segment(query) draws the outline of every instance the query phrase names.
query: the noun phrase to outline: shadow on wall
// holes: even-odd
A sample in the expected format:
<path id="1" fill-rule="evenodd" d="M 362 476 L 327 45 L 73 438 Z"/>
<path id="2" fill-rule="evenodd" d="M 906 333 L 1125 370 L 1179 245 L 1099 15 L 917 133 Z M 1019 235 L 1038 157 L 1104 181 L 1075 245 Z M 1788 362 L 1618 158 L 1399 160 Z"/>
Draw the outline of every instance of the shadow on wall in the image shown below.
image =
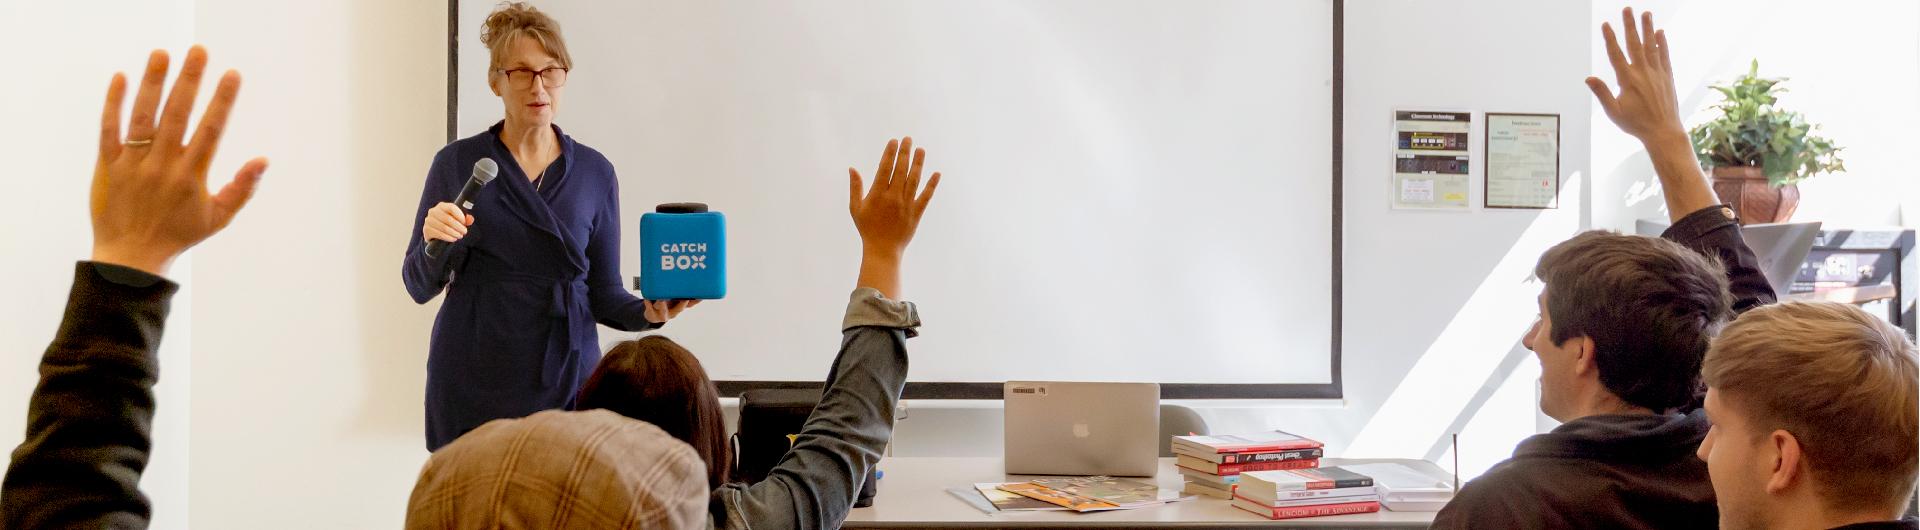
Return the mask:
<path id="1" fill-rule="evenodd" d="M 353 245 L 343 250 L 352 256 L 351 283 L 338 287 L 355 293 L 354 308 L 361 331 L 356 353 L 366 374 L 351 428 L 357 433 L 415 439 L 424 450 L 424 393 L 426 356 L 432 323 L 440 303 L 437 299 L 423 307 L 413 304 L 400 281 L 399 268 L 413 222 L 412 216 L 433 154 L 444 144 L 445 75 L 444 30 L 406 24 L 411 17 L 392 16 L 390 3 L 377 0 L 355 1 L 352 34 L 380 38 L 353 38 L 351 56 L 358 60 L 347 83 L 351 112 L 347 119 L 356 136 L 349 145 L 351 166 L 342 169 L 355 203 L 350 218 Z M 394 45 L 396 37 L 405 39 L 405 46 Z"/>
<path id="2" fill-rule="evenodd" d="M 1511 385 L 1529 385 L 1533 382 L 1513 380 L 1530 354 L 1519 342 L 1537 314 L 1536 296 L 1542 286 L 1531 275 L 1540 253 L 1579 230 L 1579 214 L 1573 209 L 1530 211 L 1526 226 L 1462 304 L 1377 411 L 1369 419 L 1342 456 L 1359 457 L 1382 455 L 1435 459 L 1448 452 L 1452 433 L 1463 432 L 1472 424 L 1488 429 L 1473 435 L 1471 446 L 1462 444 L 1462 474 L 1475 475 L 1506 455 L 1513 445 L 1536 430 L 1532 398 L 1528 392 L 1503 393 L 1514 403 L 1494 403 L 1499 391 Z M 1583 185 L 1584 176 L 1576 171 L 1563 182 L 1561 204 L 1572 204 Z M 1489 409 L 1498 409 L 1494 417 L 1475 419 Z"/>
<path id="3" fill-rule="evenodd" d="M 1595 181 L 1595 185 L 1608 188 L 1596 191 L 1596 197 L 1613 197 L 1616 202 L 1596 207 L 1594 228 L 1633 234 L 1635 221 L 1642 219 L 1666 220 L 1669 215 L 1657 176 L 1653 171 L 1650 158 L 1636 140 L 1617 130 L 1599 108 L 1594 107 L 1594 158 L 1598 163 L 1610 153 L 1621 157 L 1619 162 L 1602 173 L 1603 177 Z M 1677 106 L 1681 109 L 1702 109 L 1719 101 L 1719 93 L 1707 86 L 1710 81 L 1702 80 L 1694 84 L 1680 83 Z M 1718 64 L 1735 62 L 1737 53 L 1733 50 L 1724 50 L 1714 60 Z M 1682 117 L 1689 124 L 1695 123 L 1692 113 Z M 1610 218 L 1606 212 L 1618 212 Z"/>
<path id="4" fill-rule="evenodd" d="M 1616 190 L 1618 199 L 1628 214 L 1628 218 L 1619 220 L 1620 226 L 1596 226 L 1596 228 L 1607 229 L 1625 233 L 1632 233 L 1635 221 L 1641 219 L 1666 219 L 1669 215 L 1658 177 L 1647 169 L 1651 164 L 1650 158 L 1644 150 L 1636 150 L 1609 171 L 1607 181 L 1617 188 L 1606 192 L 1605 196 L 1613 196 Z"/>

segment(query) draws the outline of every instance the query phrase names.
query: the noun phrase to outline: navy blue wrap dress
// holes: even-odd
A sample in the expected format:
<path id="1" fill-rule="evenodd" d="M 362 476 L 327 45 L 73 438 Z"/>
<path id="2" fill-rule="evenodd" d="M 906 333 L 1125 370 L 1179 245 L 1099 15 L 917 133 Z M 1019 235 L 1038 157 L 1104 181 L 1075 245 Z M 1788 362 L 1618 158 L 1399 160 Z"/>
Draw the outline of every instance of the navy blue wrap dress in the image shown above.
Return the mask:
<path id="1" fill-rule="evenodd" d="M 537 190 L 499 137 L 503 124 L 496 124 L 485 132 L 448 144 L 435 155 L 414 219 L 402 268 L 404 285 L 414 301 L 423 305 L 445 289 L 446 298 L 436 318 L 430 341 L 425 402 L 426 447 L 433 451 L 489 420 L 518 417 L 566 405 L 600 358 L 596 322 L 621 330 L 638 331 L 659 327 L 644 318 L 644 302 L 626 290 L 619 278 L 620 226 L 617 177 L 611 163 L 600 153 L 555 129 L 561 154 L 542 174 Z M 468 180 L 475 162 L 491 157 L 501 168 L 498 177 L 481 190 L 470 212 L 476 218 L 465 237 L 429 258 L 421 234 L 426 211 L 438 203 L 451 201 Z"/>

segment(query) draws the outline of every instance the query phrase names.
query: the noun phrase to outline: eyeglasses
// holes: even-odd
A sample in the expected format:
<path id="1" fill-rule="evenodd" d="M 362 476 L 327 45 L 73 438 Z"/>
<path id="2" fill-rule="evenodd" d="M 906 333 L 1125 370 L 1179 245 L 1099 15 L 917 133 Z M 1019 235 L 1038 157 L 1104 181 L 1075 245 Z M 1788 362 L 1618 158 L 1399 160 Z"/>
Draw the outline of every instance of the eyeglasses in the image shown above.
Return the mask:
<path id="1" fill-rule="evenodd" d="M 537 70 L 523 68 L 496 70 L 496 72 L 507 77 L 510 87 L 514 89 L 526 89 L 531 87 L 532 80 L 536 77 L 540 79 L 543 86 L 547 88 L 555 88 L 563 86 L 566 82 L 569 69 L 564 67 L 550 67 Z"/>

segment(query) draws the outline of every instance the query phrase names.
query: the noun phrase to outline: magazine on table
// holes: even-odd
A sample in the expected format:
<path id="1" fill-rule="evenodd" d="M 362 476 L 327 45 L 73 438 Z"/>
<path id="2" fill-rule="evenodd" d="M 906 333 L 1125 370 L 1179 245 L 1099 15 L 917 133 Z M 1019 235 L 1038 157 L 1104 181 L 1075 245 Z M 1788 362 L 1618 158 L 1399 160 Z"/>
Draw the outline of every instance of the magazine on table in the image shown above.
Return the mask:
<path id="1" fill-rule="evenodd" d="M 1060 506 L 1079 512 L 1086 512 L 1137 508 L 1193 498 L 1193 496 L 1172 490 L 1163 490 L 1155 484 L 1103 476 L 1088 477 L 1065 477 L 1037 479 L 1027 482 L 998 484 L 997 489 Z"/>

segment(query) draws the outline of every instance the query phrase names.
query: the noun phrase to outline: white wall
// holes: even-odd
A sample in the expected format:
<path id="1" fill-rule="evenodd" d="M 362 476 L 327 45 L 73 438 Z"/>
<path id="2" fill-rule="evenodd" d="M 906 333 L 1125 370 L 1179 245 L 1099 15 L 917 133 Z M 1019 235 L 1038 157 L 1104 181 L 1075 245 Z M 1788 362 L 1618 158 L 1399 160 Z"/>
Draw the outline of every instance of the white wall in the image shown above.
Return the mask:
<path id="1" fill-rule="evenodd" d="M 191 478 L 193 528 L 390 528 L 400 526 L 411 485 L 425 457 L 422 417 L 425 351 L 434 308 L 413 305 L 404 293 L 397 274 L 421 182 L 433 153 L 444 143 L 445 5 L 440 2 L 260 2 L 248 0 L 198 0 L 196 32 L 219 63 L 241 69 L 247 81 L 214 172 L 227 176 L 248 156 L 268 155 L 273 162 L 252 204 L 225 233 L 199 250 L 193 353 L 196 368 Z"/>
<path id="2" fill-rule="evenodd" d="M 249 157 L 266 154 L 274 162 L 253 202 L 232 227 L 178 261 L 169 276 L 182 284 L 162 345 L 154 453 L 142 486 L 154 501 L 154 528 L 377 528 L 398 526 L 411 485 L 424 457 L 421 404 L 426 339 L 434 307 L 413 306 L 402 292 L 397 271 L 423 172 L 443 140 L 445 4 L 436 2 L 356 2 L 290 4 L 228 0 L 159 2 L 10 2 L 0 6 L 0 45 L 19 52 L 0 104 L 10 124 L 0 137 L 17 178 L 11 181 L 24 199 L 0 211 L 0 300 L 0 433 L 0 447 L 18 444 L 41 350 L 56 330 L 75 260 L 86 258 L 91 245 L 85 203 L 101 103 L 111 71 L 129 72 L 137 82 L 148 49 L 166 48 L 178 58 L 195 41 L 209 45 L 212 70 L 239 69 L 246 80 L 210 181 L 217 188 Z"/>
<path id="3" fill-rule="evenodd" d="M 1582 57 L 1592 42 L 1567 29 L 1581 25 L 1585 5 L 1562 2 L 1460 2 L 1350 2 L 1348 15 L 1347 188 L 1347 347 L 1357 362 L 1348 363 L 1350 415 L 1365 422 L 1346 453 L 1353 456 L 1439 457 L 1448 433 L 1461 432 L 1462 473 L 1470 476 L 1508 455 L 1516 441 L 1534 432 L 1535 359 L 1517 343 L 1536 315 L 1531 270 L 1540 252 L 1583 227 L 1588 168 L 1587 143 L 1590 96 L 1579 81 L 1588 73 Z M 1468 213 L 1387 211 L 1391 109 L 1399 105 L 1477 111 L 1474 127 L 1473 201 L 1481 204 L 1484 130 L 1479 111 L 1560 113 L 1561 117 L 1561 208 L 1553 210 L 1478 210 Z"/>
<path id="4" fill-rule="evenodd" d="M 1537 286 L 1526 281 L 1538 254 L 1584 226 L 1590 96 L 1581 81 L 1589 72 L 1585 59 L 1591 41 L 1579 30 L 1590 19 L 1587 4 L 1514 0 L 1461 2 L 1380 1 L 1346 3 L 1345 195 L 1346 235 L 1344 401 L 1193 401 L 1215 430 L 1284 429 L 1323 439 L 1335 455 L 1434 458 L 1445 456 L 1448 433 L 1462 432 L 1461 469 L 1469 477 L 1509 455 L 1516 441 L 1537 431 L 1534 386 L 1538 364 L 1517 342 L 1534 317 Z M 1557 210 L 1438 212 L 1388 210 L 1392 110 L 1398 106 L 1456 110 L 1561 113 L 1563 206 Z M 1002 431 L 998 403 L 913 402 L 896 435 L 895 454 L 999 454 Z M 1477 117 L 1474 130 L 1473 200 L 1479 205 L 1483 129 Z"/>
<path id="5" fill-rule="evenodd" d="M 7 81 L 0 83 L 0 149 L 8 163 L 9 204 L 0 214 L 0 340 L 0 451 L 10 452 L 23 438 L 28 398 L 37 382 L 40 357 L 57 329 L 68 294 L 75 261 L 89 258 L 91 245 L 88 211 L 88 190 L 96 155 L 99 121 L 108 82 L 115 70 L 129 74 L 129 103 L 151 49 L 164 48 L 175 54 L 173 69 L 192 38 L 194 7 L 190 0 L 128 1 L 88 2 L 0 2 L 0 49 L 10 50 Z M 189 349 L 193 298 L 191 257 L 177 261 L 169 276 L 184 287 L 176 296 L 159 351 L 162 378 L 155 388 L 158 404 L 153 428 L 154 452 L 141 482 L 154 504 L 154 529 L 187 528 Z"/>
<path id="6" fill-rule="evenodd" d="M 1823 175 L 1799 184 L 1802 200 L 1794 220 L 1823 221 L 1832 226 L 1920 225 L 1920 185 L 1911 161 L 1910 129 L 1920 118 L 1920 47 L 1916 47 L 1915 21 L 1920 19 L 1920 3 L 1853 0 L 1812 3 L 1783 0 L 1661 0 L 1635 3 L 1634 8 L 1654 11 L 1657 26 L 1668 30 L 1682 114 L 1689 126 L 1708 120 L 1721 96 L 1707 85 L 1724 83 L 1747 71 L 1750 59 L 1759 58 L 1762 77 L 1789 77 L 1780 105 L 1801 112 L 1844 149 L 1841 154 L 1849 171 L 1843 174 Z M 1595 180 L 1594 227 L 1631 231 L 1636 218 L 1664 219 L 1667 215 L 1654 175 L 1638 142 L 1610 128 L 1598 127 L 1593 142 Z M 1592 2 L 1591 39 L 1598 43 L 1600 22 L 1619 23 L 1620 2 Z M 1595 46 L 1589 56 L 1595 72 L 1608 71 L 1604 47 Z M 1606 118 L 1595 107 L 1594 122 L 1605 124 Z"/>

